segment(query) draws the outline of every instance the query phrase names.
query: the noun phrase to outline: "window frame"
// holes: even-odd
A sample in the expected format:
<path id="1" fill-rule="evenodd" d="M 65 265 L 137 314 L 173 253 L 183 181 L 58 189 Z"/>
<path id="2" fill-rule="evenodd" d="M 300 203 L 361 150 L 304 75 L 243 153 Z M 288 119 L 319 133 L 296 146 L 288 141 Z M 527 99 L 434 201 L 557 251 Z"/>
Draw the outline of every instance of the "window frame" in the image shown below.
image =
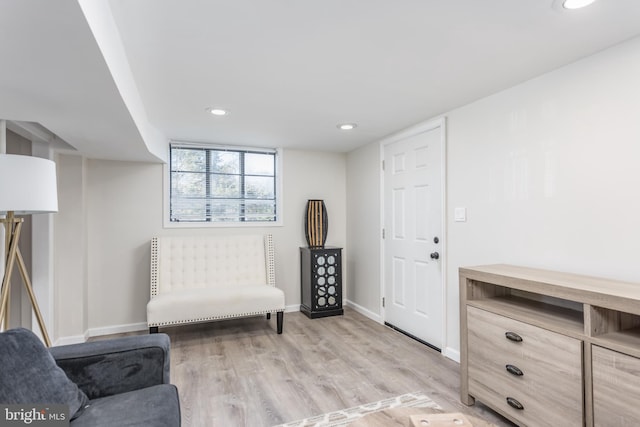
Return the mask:
<path id="1" fill-rule="evenodd" d="M 233 228 L 256 227 L 274 227 L 283 225 L 283 194 L 282 190 L 283 174 L 283 150 L 279 148 L 272 149 L 268 148 L 213 144 L 199 143 L 171 140 L 168 146 L 168 160 L 163 166 L 163 222 L 164 228 Z M 170 215 L 171 203 L 171 150 L 174 148 L 183 148 L 210 149 L 225 151 L 241 151 L 255 153 L 273 153 L 275 157 L 275 197 L 276 217 L 275 221 L 187 221 L 183 222 L 177 221 L 171 221 Z"/>

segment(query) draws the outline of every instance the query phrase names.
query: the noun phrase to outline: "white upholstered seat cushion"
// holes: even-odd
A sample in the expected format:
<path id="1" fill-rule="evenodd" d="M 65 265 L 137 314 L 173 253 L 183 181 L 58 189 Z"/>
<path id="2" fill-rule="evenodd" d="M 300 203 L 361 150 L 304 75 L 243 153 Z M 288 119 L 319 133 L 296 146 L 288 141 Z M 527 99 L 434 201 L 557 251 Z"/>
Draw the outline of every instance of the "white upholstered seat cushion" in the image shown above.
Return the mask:
<path id="1" fill-rule="evenodd" d="M 279 311 L 285 311 L 285 298 L 284 293 L 281 289 L 266 285 L 248 285 L 246 286 L 218 286 L 214 288 L 184 289 L 168 292 L 164 292 L 151 299 L 147 305 L 147 319 L 149 326 L 158 326 L 187 323 L 243 316 L 247 316 Z"/>

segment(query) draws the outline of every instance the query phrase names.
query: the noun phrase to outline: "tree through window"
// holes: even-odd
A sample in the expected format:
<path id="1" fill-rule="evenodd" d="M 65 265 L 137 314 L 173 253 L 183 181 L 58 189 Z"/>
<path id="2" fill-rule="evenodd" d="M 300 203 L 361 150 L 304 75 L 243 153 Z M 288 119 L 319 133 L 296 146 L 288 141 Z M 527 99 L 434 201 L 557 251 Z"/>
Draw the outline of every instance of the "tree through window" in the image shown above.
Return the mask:
<path id="1" fill-rule="evenodd" d="M 170 222 L 273 222 L 277 221 L 276 184 L 276 150 L 238 150 L 229 148 L 171 145 L 170 152 Z"/>

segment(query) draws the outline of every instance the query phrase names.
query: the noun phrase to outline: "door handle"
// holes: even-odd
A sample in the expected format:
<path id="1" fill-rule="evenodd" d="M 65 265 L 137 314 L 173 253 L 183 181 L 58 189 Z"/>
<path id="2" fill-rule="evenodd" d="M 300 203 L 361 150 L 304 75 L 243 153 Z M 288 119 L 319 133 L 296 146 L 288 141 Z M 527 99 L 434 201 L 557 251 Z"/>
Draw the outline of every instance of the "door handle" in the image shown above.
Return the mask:
<path id="1" fill-rule="evenodd" d="M 440 256 L 438 252 L 434 252 L 430 254 L 430 258 L 436 260 L 438 260 Z"/>

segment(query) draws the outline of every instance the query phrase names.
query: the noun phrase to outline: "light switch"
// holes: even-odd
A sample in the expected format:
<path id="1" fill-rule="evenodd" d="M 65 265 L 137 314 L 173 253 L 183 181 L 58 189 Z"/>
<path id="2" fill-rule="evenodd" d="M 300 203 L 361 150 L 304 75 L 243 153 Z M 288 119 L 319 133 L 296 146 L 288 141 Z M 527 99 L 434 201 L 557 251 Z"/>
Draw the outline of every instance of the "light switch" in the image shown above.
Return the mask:
<path id="1" fill-rule="evenodd" d="M 456 207 L 454 210 L 454 218 L 455 222 L 466 222 L 466 208 L 464 207 Z"/>

